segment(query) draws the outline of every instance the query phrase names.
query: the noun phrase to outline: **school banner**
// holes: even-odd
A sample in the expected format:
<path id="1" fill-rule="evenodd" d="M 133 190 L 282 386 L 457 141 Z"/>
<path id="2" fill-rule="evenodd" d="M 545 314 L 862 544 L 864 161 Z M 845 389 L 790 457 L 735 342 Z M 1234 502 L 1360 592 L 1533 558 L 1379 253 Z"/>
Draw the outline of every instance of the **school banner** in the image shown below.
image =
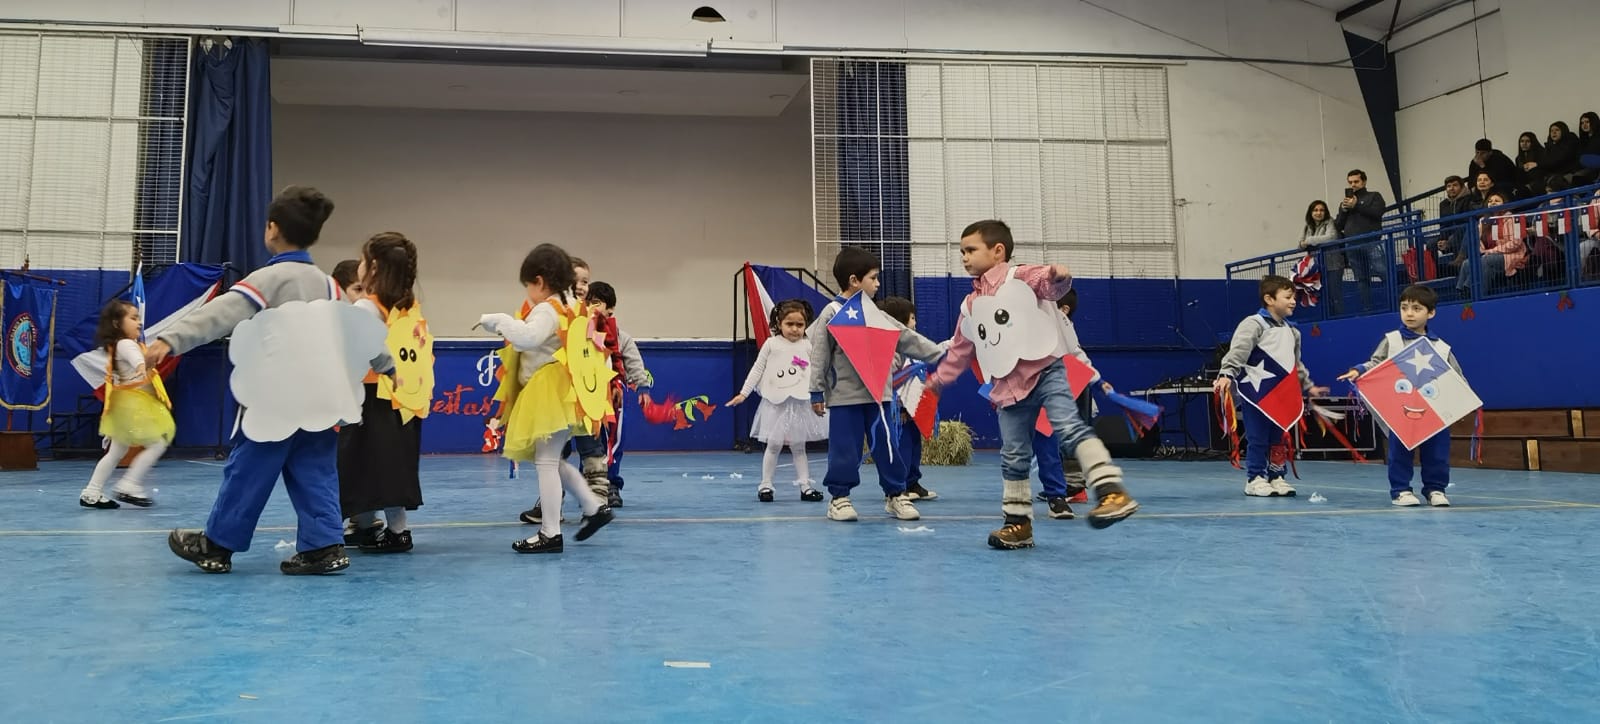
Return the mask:
<path id="1" fill-rule="evenodd" d="M 38 410 L 46 408 L 50 402 L 54 336 L 54 314 L 57 291 L 49 286 L 24 278 L 9 275 L 0 280 L 0 318 L 3 322 L 4 340 L 3 360 L 0 364 L 0 407 L 10 410 Z"/>

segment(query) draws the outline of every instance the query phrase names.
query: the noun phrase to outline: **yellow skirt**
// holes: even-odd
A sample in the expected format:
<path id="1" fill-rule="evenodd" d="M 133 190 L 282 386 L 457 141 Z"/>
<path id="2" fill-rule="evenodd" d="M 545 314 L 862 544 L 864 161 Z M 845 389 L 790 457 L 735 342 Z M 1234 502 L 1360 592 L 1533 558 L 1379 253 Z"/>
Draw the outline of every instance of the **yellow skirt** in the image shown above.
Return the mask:
<path id="1" fill-rule="evenodd" d="M 577 412 L 577 399 L 568 371 L 560 364 L 551 363 L 545 365 L 536 371 L 519 393 L 506 420 L 503 456 L 516 461 L 532 461 L 538 443 L 558 433 L 586 434 L 587 429 Z"/>
<path id="2" fill-rule="evenodd" d="M 125 389 L 110 392 L 109 410 L 102 415 L 99 431 L 101 436 L 132 447 L 146 446 L 158 442 L 170 442 L 175 434 L 175 424 L 169 409 L 153 394 L 143 389 Z"/>

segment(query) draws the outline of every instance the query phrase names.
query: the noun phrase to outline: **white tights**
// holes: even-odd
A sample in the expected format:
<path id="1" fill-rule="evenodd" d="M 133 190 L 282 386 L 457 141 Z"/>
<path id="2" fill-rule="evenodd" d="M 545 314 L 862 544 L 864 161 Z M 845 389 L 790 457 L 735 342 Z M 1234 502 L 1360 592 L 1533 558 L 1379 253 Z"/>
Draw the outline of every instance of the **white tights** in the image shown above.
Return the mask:
<path id="1" fill-rule="evenodd" d="M 777 466 L 779 457 L 784 444 L 783 440 L 768 440 L 763 459 L 761 488 L 770 488 Z M 810 489 L 812 482 L 809 476 L 809 468 L 803 441 L 790 444 L 791 453 L 795 468 L 797 484 L 806 489 Z"/>
<path id="2" fill-rule="evenodd" d="M 117 491 L 138 497 L 149 497 L 143 485 L 145 476 L 167 449 L 168 445 L 164 441 L 145 446 L 130 464 L 128 469 L 116 486 Z M 95 500 L 103 496 L 105 486 L 121 460 L 129 452 L 130 446 L 113 440 L 109 444 L 107 452 L 96 465 L 88 484 L 79 496 L 84 499 Z"/>
<path id="3" fill-rule="evenodd" d="M 540 531 L 547 539 L 561 534 L 561 505 L 563 488 L 579 502 L 582 512 L 586 516 L 595 514 L 604 503 L 590 489 L 581 471 L 573 465 L 562 460 L 561 453 L 570 435 L 562 433 L 554 435 L 536 444 L 534 466 L 537 475 L 540 499 L 542 503 L 542 518 Z M 557 501 L 553 508 L 549 501 Z"/>

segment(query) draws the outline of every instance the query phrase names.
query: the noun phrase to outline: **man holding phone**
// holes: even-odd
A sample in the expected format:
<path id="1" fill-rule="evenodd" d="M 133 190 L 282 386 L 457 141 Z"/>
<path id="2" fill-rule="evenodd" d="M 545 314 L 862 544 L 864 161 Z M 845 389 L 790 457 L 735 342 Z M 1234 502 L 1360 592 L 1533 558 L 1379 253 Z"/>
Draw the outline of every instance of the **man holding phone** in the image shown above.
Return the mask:
<path id="1" fill-rule="evenodd" d="M 1364 312 L 1370 310 L 1372 278 L 1374 273 L 1381 275 L 1389 273 L 1382 244 L 1375 238 L 1361 245 L 1338 252 L 1329 252 L 1324 260 L 1325 266 L 1329 271 L 1329 298 L 1334 312 L 1340 312 L 1343 301 L 1341 286 L 1344 269 L 1348 266 L 1355 278 Z M 1351 238 L 1381 229 L 1386 202 L 1382 194 L 1366 189 L 1367 174 L 1358 168 L 1347 173 L 1348 186 L 1333 225 L 1342 238 Z"/>

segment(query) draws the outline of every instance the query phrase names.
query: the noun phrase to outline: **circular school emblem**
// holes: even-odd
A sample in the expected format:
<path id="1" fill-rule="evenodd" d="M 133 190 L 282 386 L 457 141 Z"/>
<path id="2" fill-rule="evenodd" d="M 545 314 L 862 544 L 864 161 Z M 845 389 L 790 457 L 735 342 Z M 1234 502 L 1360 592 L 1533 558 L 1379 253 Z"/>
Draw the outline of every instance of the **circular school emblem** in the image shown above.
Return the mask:
<path id="1" fill-rule="evenodd" d="M 32 358 L 37 332 L 34 322 L 29 313 L 22 313 L 17 316 L 7 330 L 6 338 L 7 360 L 16 373 L 24 377 L 30 377 L 32 372 Z"/>

